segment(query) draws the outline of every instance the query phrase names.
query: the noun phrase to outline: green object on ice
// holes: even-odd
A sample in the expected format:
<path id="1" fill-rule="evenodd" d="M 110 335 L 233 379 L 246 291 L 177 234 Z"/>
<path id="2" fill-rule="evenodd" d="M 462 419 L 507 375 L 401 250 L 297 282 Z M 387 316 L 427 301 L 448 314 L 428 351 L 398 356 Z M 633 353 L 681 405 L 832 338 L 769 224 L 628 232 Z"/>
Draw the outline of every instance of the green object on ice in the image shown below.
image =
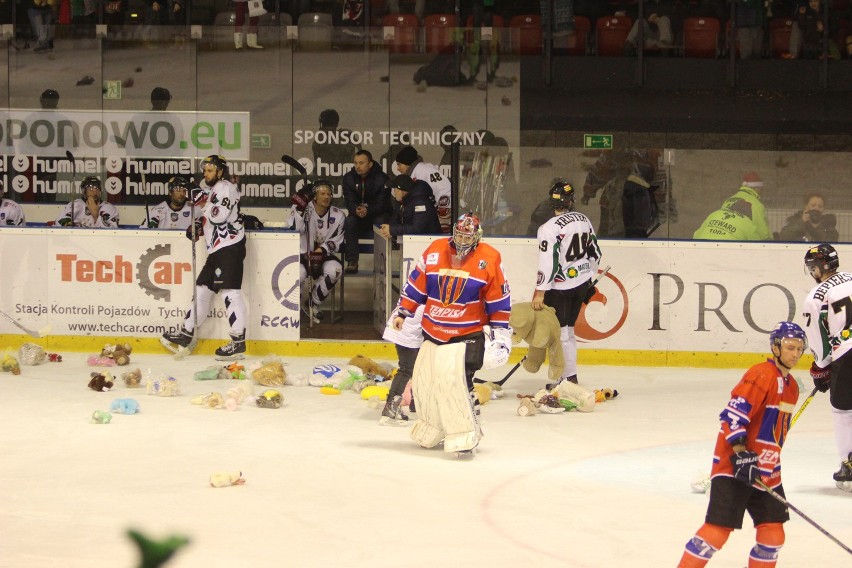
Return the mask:
<path id="1" fill-rule="evenodd" d="M 579 405 L 571 401 L 571 400 L 559 398 L 558 400 L 561 406 L 565 408 L 566 411 L 571 411 L 577 409 Z"/>
<path id="2" fill-rule="evenodd" d="M 161 566 L 167 562 L 178 550 L 189 543 L 189 539 L 181 535 L 173 535 L 159 541 L 151 539 L 139 532 L 133 529 L 128 529 L 127 534 L 137 545 L 139 548 L 141 556 L 139 568 L 156 568 Z"/>

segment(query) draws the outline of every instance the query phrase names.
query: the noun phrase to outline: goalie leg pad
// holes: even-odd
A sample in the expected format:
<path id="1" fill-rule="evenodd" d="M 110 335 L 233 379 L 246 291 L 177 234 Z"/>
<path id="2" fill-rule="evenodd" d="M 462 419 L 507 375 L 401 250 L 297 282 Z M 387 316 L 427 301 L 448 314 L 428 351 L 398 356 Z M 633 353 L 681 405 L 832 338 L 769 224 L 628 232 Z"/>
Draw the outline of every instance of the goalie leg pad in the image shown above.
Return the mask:
<path id="1" fill-rule="evenodd" d="M 438 346 L 434 349 L 432 372 L 429 379 L 433 382 L 431 392 L 437 408 L 441 427 L 445 433 L 444 448 L 448 453 L 473 449 L 478 444 L 480 436 L 473 411 L 465 373 L 465 357 L 467 345 L 462 342 Z M 419 401 L 419 397 L 415 394 L 415 398 Z"/>
<path id="2" fill-rule="evenodd" d="M 439 410 L 432 395 L 433 383 L 431 379 L 433 375 L 434 355 L 437 345 L 429 341 L 425 341 L 420 348 L 414 365 L 411 382 L 412 386 L 412 393 L 417 403 L 418 420 L 410 432 L 410 437 L 421 446 L 429 448 L 436 446 L 444 439 L 444 432 L 441 427 Z"/>

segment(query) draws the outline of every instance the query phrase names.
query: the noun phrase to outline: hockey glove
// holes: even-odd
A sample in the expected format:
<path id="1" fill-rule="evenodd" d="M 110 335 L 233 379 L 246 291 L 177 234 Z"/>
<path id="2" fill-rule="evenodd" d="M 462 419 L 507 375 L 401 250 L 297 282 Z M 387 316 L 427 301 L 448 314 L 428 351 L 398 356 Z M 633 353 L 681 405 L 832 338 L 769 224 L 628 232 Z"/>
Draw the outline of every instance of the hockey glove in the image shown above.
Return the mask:
<path id="1" fill-rule="evenodd" d="M 583 299 L 583 304 L 588 304 L 589 302 L 592 298 L 597 292 L 597 290 L 596 286 L 592 286 L 587 289 Z"/>
<path id="2" fill-rule="evenodd" d="M 758 459 L 757 453 L 745 450 L 731 456 L 731 461 L 735 478 L 744 483 L 751 485 L 759 478 Z"/>
<path id="3" fill-rule="evenodd" d="M 292 195 L 291 200 L 296 207 L 297 211 L 302 212 L 304 211 L 308 203 L 313 200 L 314 196 L 313 185 L 308 184 Z"/>
<path id="4" fill-rule="evenodd" d="M 200 187 L 194 187 L 190 189 L 190 197 L 195 207 L 203 207 L 206 203 L 208 199 L 209 195 L 205 190 Z"/>
<path id="5" fill-rule="evenodd" d="M 196 243 L 201 237 L 203 233 L 203 219 L 199 219 L 195 221 L 194 228 L 195 233 L 193 236 L 193 225 L 190 225 L 186 230 L 186 238 Z"/>
<path id="6" fill-rule="evenodd" d="M 827 392 L 830 388 L 831 368 L 831 364 L 824 368 L 819 367 L 814 361 L 810 369 L 810 373 L 814 383 L 814 386 L 821 392 Z"/>
<path id="7" fill-rule="evenodd" d="M 488 370 L 497 368 L 507 363 L 511 352 L 511 330 L 507 328 L 490 328 L 486 326 L 483 331 L 485 332 L 485 346 L 483 359 L 482 370 Z"/>

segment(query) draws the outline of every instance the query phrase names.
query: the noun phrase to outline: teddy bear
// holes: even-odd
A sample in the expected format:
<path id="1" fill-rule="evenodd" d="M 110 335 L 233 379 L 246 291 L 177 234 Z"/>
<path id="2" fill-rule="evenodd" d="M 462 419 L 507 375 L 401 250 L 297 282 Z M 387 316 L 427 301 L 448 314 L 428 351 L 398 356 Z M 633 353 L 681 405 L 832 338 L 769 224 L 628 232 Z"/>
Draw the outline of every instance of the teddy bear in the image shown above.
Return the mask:
<path id="1" fill-rule="evenodd" d="M 90 375 L 91 378 L 88 384 L 88 387 L 93 390 L 99 392 L 105 392 L 110 390 L 114 384 L 112 375 L 107 372 L 103 373 L 93 372 Z"/>
<path id="2" fill-rule="evenodd" d="M 533 310 L 531 302 L 521 302 L 512 305 L 510 315 L 509 324 L 513 331 L 513 342 L 527 341 L 529 348 L 528 353 L 523 363 L 524 369 L 531 373 L 536 373 L 547 358 L 549 362 L 548 375 L 551 381 L 556 382 L 561 377 L 565 364 L 560 338 L 561 329 L 554 308 L 546 306 L 541 310 Z"/>
<path id="3" fill-rule="evenodd" d="M 112 401 L 110 408 L 110 412 L 120 413 L 121 414 L 134 414 L 140 411 L 139 402 L 134 399 L 116 399 Z"/>
<path id="4" fill-rule="evenodd" d="M 118 366 L 128 365 L 130 361 L 129 356 L 132 351 L 132 347 L 128 342 L 123 344 L 106 344 L 101 353 L 101 357 L 106 357 L 115 361 Z"/>
<path id="5" fill-rule="evenodd" d="M 379 376 L 386 380 L 390 377 L 392 371 L 388 368 L 378 364 L 369 358 L 359 354 L 352 358 L 347 364 L 357 367 L 362 370 L 364 375 L 368 378 L 372 378 Z"/>

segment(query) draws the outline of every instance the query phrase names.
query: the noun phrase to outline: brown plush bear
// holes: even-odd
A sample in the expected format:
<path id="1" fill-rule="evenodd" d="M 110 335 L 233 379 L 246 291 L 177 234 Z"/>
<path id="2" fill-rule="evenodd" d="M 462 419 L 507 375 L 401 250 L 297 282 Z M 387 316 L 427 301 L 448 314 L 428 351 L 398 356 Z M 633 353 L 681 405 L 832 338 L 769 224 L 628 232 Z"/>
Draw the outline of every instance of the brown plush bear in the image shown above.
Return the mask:
<path id="1" fill-rule="evenodd" d="M 128 365 L 130 361 L 129 356 L 132 351 L 132 347 L 129 343 L 122 344 L 106 344 L 101 353 L 101 357 L 107 357 L 115 361 L 116 365 L 122 366 L 124 365 Z"/>
<path id="2" fill-rule="evenodd" d="M 90 373 L 91 379 L 88 384 L 89 389 L 100 392 L 105 392 L 110 390 L 114 384 L 112 376 L 108 373 L 103 373 L 94 372 Z"/>
<path id="3" fill-rule="evenodd" d="M 560 338 L 560 326 L 553 307 L 546 306 L 540 311 L 533 310 L 531 302 L 520 302 L 512 305 L 510 314 L 509 323 L 513 331 L 513 342 L 527 341 L 529 347 L 528 354 L 523 363 L 524 369 L 532 373 L 536 373 L 547 358 L 549 362 L 548 376 L 551 381 L 556 381 L 561 377 L 565 364 Z"/>
<path id="4" fill-rule="evenodd" d="M 352 365 L 361 369 L 365 376 L 376 375 L 382 376 L 385 380 L 391 377 L 391 373 L 389 369 L 378 364 L 372 360 L 362 355 L 357 355 L 348 362 L 348 365 Z"/>

